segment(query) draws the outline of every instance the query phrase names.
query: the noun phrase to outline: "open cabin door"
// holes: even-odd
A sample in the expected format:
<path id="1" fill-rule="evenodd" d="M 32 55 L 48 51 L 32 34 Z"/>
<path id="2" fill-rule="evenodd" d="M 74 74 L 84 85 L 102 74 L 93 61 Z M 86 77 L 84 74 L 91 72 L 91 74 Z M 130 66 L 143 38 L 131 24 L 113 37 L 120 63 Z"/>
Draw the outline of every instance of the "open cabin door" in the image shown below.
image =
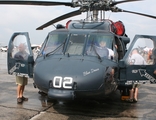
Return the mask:
<path id="1" fill-rule="evenodd" d="M 126 54 L 123 59 L 119 62 L 120 70 L 120 77 L 119 84 L 122 85 L 127 85 L 129 86 L 136 83 L 144 83 L 148 82 L 151 83 L 155 83 L 156 81 L 155 82 L 156 75 L 153 73 L 156 68 L 156 62 L 155 64 L 156 58 L 156 36 L 140 35 L 136 35 L 133 40 Z"/>
<path id="2" fill-rule="evenodd" d="M 23 75 L 31 77 L 33 77 L 33 68 L 34 60 L 32 51 L 30 41 L 29 36 L 27 32 L 23 32 L 21 33 L 14 33 L 11 38 L 9 42 L 8 48 L 7 59 L 8 74 L 9 74 L 13 75 L 11 74 Z"/>

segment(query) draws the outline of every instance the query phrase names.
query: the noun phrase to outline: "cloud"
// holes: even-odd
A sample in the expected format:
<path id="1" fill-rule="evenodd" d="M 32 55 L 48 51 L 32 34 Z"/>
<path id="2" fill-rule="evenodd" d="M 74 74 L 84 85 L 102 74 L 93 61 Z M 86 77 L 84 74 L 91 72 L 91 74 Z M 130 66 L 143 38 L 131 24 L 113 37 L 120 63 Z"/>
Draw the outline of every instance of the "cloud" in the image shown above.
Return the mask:
<path id="1" fill-rule="evenodd" d="M 0 23 L 0 28 L 1 26 L 0 33 L 0 41 L 6 42 L 7 45 L 10 39 L 11 35 L 15 32 L 23 31 L 25 32 L 29 32 L 30 36 L 31 43 L 35 44 L 39 44 L 43 42 L 46 37 L 46 36 L 50 31 L 55 29 L 54 26 L 50 26 L 40 31 L 35 30 L 36 28 L 45 23 L 59 16 L 78 9 L 79 8 L 72 8 L 65 6 L 47 6 L 49 7 L 42 6 L 38 6 L 12 5 L 14 6 L 8 5 L 1 5 L 0 8 L 0 14 L 2 19 Z M 134 35 L 137 34 L 155 34 L 156 28 L 156 23 L 155 25 L 156 20 L 154 19 L 149 18 L 137 15 L 126 13 L 114 13 L 106 12 L 106 18 L 110 18 L 111 20 L 116 21 L 121 20 L 124 24 L 126 28 L 126 32 L 131 39 L 133 39 Z M 148 1 L 142 1 L 132 2 L 116 5 L 119 7 L 126 10 L 134 11 L 148 14 L 155 15 L 156 16 L 155 6 L 156 2 L 155 0 L 150 0 L 150 2 Z M 84 12 L 83 14 L 78 16 L 74 17 L 61 21 L 57 23 L 65 24 L 68 20 L 72 19 L 76 20 L 85 19 L 86 15 Z M 71 0 L 61 0 L 64 2 L 71 2 Z"/>

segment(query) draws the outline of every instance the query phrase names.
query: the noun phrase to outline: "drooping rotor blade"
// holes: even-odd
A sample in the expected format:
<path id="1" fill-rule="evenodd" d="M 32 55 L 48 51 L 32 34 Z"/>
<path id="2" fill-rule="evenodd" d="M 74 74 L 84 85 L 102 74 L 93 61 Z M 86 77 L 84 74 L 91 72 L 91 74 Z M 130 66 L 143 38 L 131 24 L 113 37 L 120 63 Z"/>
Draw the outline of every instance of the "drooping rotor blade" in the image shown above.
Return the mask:
<path id="1" fill-rule="evenodd" d="M 70 2 L 58 2 L 46 1 L 32 0 L 0 0 L 0 4 L 13 5 L 35 5 L 48 6 L 63 5 L 67 6 L 71 6 L 72 8 L 73 4 Z"/>
<path id="2" fill-rule="evenodd" d="M 37 28 L 36 30 L 42 30 L 42 29 L 51 25 L 59 21 L 69 18 L 74 16 L 82 14 L 81 13 L 81 11 L 80 10 L 76 10 L 76 11 L 71 12 L 56 18 L 52 20 Z"/>
<path id="3" fill-rule="evenodd" d="M 144 1 L 142 0 L 125 0 L 121 1 L 114 1 L 109 5 L 114 6 L 118 4 L 127 2 L 140 1 Z"/>
<path id="4" fill-rule="evenodd" d="M 124 12 L 131 13 L 144 16 L 156 19 L 156 16 L 154 16 L 146 14 L 136 12 L 130 11 L 125 10 L 117 8 L 116 11 L 113 12 Z"/>

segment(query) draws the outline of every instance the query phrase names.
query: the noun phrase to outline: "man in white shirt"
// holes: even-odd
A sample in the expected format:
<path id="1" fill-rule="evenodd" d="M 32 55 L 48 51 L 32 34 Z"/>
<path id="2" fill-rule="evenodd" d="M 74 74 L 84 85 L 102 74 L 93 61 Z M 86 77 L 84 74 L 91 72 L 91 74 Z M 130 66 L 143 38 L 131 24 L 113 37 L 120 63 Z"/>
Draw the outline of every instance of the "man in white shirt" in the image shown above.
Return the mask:
<path id="1" fill-rule="evenodd" d="M 143 57 L 139 54 L 137 49 L 133 49 L 132 54 L 129 60 L 130 64 L 133 65 L 147 65 L 147 63 Z"/>
<path id="2" fill-rule="evenodd" d="M 138 49 L 136 49 L 136 48 L 132 50 L 132 53 L 130 59 L 129 57 L 129 61 L 130 65 L 147 65 L 147 63 L 143 57 L 139 54 Z M 138 92 L 138 87 L 141 85 L 139 84 L 134 84 L 133 83 L 132 88 L 130 91 L 130 95 L 129 99 L 125 100 L 128 102 L 132 103 L 133 102 L 137 102 Z"/>

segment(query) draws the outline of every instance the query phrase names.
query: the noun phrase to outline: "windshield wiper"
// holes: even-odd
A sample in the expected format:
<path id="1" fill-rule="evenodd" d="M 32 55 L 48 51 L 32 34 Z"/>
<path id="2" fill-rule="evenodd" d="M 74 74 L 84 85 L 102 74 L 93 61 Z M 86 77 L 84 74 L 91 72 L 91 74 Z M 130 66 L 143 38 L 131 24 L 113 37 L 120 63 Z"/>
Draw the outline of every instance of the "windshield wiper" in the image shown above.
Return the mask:
<path id="1" fill-rule="evenodd" d="M 63 46 L 62 52 L 63 51 L 65 43 L 66 43 L 67 38 L 65 38 L 64 42 L 61 44 L 56 48 L 52 51 L 46 54 L 45 56 L 47 56 L 51 54 L 51 53 L 55 53 L 59 48 Z"/>
<path id="2" fill-rule="evenodd" d="M 102 62 L 102 58 L 100 56 L 97 52 L 95 48 L 95 45 L 93 43 L 94 40 L 92 40 L 91 44 L 91 48 L 94 48 L 92 49 L 96 52 L 95 53 L 100 61 L 101 62 Z"/>
<path id="3" fill-rule="evenodd" d="M 100 56 L 97 52 L 95 48 L 95 45 L 92 45 L 93 49 L 95 52 L 95 53 L 100 61 L 101 62 L 102 62 L 102 58 Z"/>

